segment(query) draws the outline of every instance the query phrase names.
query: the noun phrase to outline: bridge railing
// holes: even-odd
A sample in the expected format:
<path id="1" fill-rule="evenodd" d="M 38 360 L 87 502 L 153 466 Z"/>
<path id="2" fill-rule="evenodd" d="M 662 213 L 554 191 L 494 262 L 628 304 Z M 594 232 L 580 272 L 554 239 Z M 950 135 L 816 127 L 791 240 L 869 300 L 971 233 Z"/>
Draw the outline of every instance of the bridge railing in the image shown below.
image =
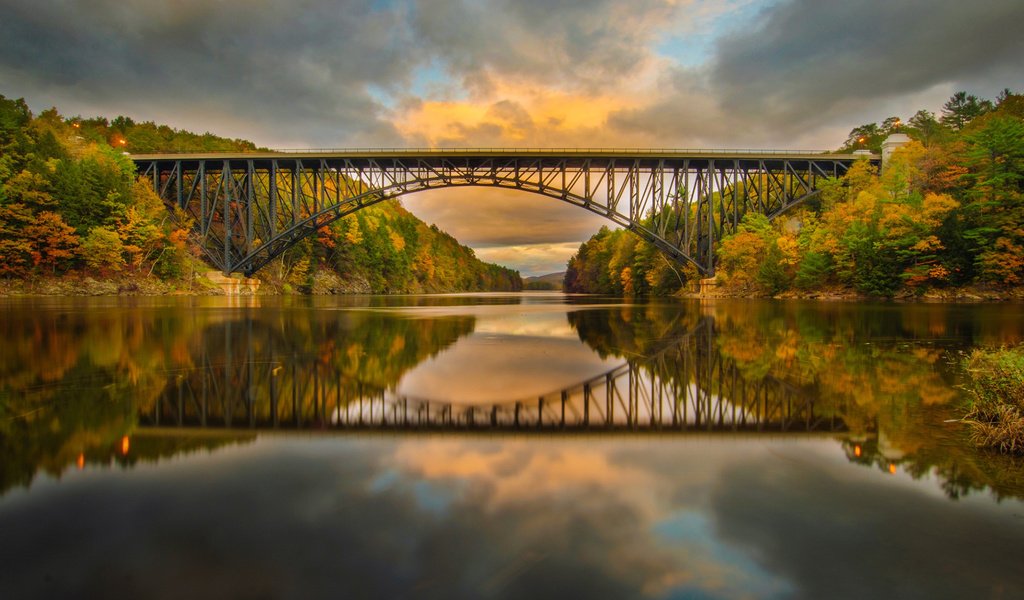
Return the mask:
<path id="1" fill-rule="evenodd" d="M 517 154 L 532 153 L 558 154 L 563 153 L 576 154 L 589 153 L 612 154 L 704 154 L 711 155 L 734 154 L 742 155 L 751 154 L 784 155 L 829 155 L 832 151 L 816 149 L 791 149 L 787 150 L 769 149 L 729 149 L 608 147 L 583 148 L 579 147 L 459 147 L 437 148 L 393 147 L 386 148 L 376 147 L 365 147 L 361 148 L 272 148 L 270 152 L 291 154 L 314 153 L 413 153 L 446 154 L 512 153 Z"/>

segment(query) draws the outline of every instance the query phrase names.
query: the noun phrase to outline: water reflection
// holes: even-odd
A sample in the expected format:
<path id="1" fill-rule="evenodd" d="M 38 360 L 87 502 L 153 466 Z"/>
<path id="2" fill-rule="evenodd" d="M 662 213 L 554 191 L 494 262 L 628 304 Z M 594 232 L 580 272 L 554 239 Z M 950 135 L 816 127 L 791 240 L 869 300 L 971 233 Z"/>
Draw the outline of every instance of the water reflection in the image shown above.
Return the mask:
<path id="1" fill-rule="evenodd" d="M 235 307 L 208 300 L 7 302 L 0 324 L 0 437 L 2 489 L 30 483 L 38 470 L 53 474 L 97 464 L 132 465 L 136 461 L 251 442 L 261 429 L 647 432 L 689 434 L 700 432 L 820 433 L 836 436 L 849 461 L 887 474 L 904 472 L 916 478 L 936 476 L 950 498 L 987 488 L 999 496 L 1024 496 L 1024 479 L 1019 462 L 979 453 L 968 446 L 958 423 L 957 356 L 975 346 L 1011 343 L 1022 338 L 1022 307 L 872 306 L 755 302 L 625 304 L 596 298 L 564 298 L 556 294 L 428 297 L 258 300 Z"/>
<path id="2" fill-rule="evenodd" d="M 351 364 L 364 346 L 356 331 L 347 332 L 348 350 L 299 354 L 279 347 L 289 338 L 246 320 L 219 324 L 204 331 L 192 357 L 197 367 L 181 371 L 140 417 L 142 426 L 285 428 L 396 428 L 532 430 L 545 429 L 603 431 L 836 431 L 845 428 L 835 414 L 817 414 L 813 397 L 786 383 L 768 377 L 748 382 L 733 360 L 724 357 L 715 343 L 713 318 L 702 316 L 686 322 L 668 323 L 661 338 L 646 341 L 645 353 L 618 355 L 616 360 L 594 361 L 577 339 L 539 337 L 534 330 L 475 345 L 470 338 L 424 363 L 444 385 L 426 377 L 402 379 L 403 369 L 393 369 L 388 380 L 372 380 Z M 389 355 L 380 363 L 394 365 L 396 350 L 404 350 L 410 331 L 389 339 L 386 330 L 374 327 L 372 336 Z M 594 322 L 607 323 L 605 311 L 583 311 L 597 318 L 570 316 L 569 323 L 587 340 Z M 602 365 L 597 373 L 577 378 L 587 365 Z M 387 322 L 411 325 L 419 333 L 425 324 L 399 320 Z M 562 387 L 537 387 L 557 378 L 566 382 Z M 488 377 L 499 381 L 499 385 L 482 385 Z M 445 394 L 429 398 L 440 387 Z"/>

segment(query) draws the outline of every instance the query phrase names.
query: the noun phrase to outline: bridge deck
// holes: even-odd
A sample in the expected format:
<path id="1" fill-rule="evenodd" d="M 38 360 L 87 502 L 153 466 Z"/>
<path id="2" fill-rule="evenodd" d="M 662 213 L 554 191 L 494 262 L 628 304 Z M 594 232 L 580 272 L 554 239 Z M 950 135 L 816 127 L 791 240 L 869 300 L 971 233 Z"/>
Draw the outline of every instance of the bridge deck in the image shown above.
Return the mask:
<path id="1" fill-rule="evenodd" d="M 832 159 L 848 161 L 857 159 L 880 160 L 880 154 L 841 154 L 818 150 L 703 149 L 584 148 L 355 148 L 351 149 L 295 149 L 243 152 L 172 153 L 129 154 L 134 161 L 193 160 L 219 160 L 361 158 L 371 159 L 404 158 L 472 157 L 487 158 L 503 157 L 572 158 L 611 158 L 678 159 L 693 158 L 710 159 L 769 160 L 773 159 L 810 160 Z"/>

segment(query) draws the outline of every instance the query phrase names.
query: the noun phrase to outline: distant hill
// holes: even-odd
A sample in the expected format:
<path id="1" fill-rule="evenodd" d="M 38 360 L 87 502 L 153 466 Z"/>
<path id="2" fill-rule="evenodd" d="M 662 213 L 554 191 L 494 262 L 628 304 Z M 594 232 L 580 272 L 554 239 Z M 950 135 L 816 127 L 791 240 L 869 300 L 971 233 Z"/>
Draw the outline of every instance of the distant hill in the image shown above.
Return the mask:
<path id="1" fill-rule="evenodd" d="M 527 277 L 523 279 L 525 290 L 562 290 L 565 272 L 558 272 L 537 276 Z"/>

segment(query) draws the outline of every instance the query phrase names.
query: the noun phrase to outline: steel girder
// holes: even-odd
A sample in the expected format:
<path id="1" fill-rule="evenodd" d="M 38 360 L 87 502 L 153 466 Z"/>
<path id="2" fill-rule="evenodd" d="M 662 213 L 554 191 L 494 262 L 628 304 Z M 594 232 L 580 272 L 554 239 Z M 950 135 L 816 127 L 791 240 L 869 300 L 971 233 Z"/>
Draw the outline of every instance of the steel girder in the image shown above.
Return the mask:
<path id="1" fill-rule="evenodd" d="M 703 275 L 714 274 L 716 243 L 734 231 L 746 213 L 753 211 L 773 218 L 818 193 L 821 180 L 843 175 L 857 157 L 843 155 L 727 154 L 649 154 L 623 151 L 622 155 L 544 152 L 467 153 L 391 154 L 383 151 L 357 154 L 183 155 L 134 156 L 139 175 L 150 179 L 158 195 L 193 221 L 193 231 L 210 262 L 225 273 L 252 274 L 302 239 L 335 220 L 377 202 L 424 190 L 452 187 L 481 186 L 521 190 L 554 198 L 600 215 L 644 238 L 677 262 L 692 262 Z"/>

